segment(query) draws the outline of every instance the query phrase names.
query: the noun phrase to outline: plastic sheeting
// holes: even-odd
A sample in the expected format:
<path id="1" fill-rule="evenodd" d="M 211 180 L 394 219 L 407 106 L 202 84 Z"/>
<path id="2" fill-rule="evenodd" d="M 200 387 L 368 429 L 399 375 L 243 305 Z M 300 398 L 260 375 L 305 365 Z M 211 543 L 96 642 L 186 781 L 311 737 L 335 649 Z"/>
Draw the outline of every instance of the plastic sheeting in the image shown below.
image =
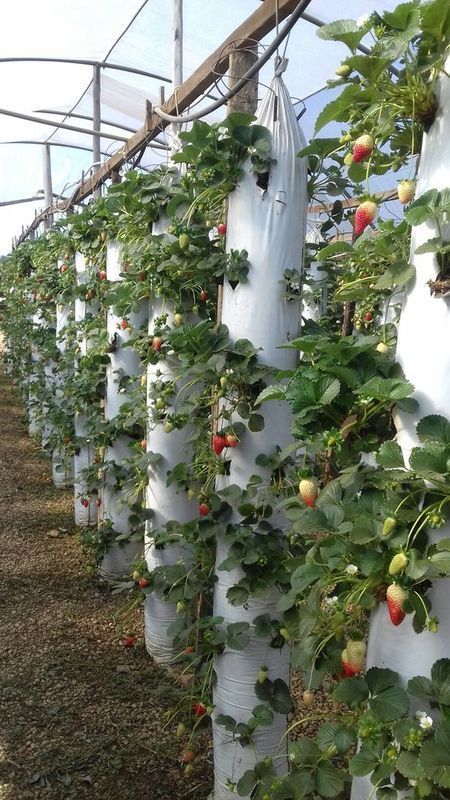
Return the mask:
<path id="1" fill-rule="evenodd" d="M 419 444 L 415 429 L 418 419 L 430 414 L 438 414 L 450 418 L 450 357 L 448 349 L 438 343 L 447 343 L 450 326 L 450 307 L 448 299 L 433 298 L 426 281 L 435 278 L 437 267 L 434 253 L 415 255 L 415 249 L 437 235 L 433 225 L 427 222 L 412 229 L 411 260 L 416 269 L 416 279 L 406 298 L 400 319 L 397 350 L 397 357 L 407 378 L 415 387 L 414 396 L 420 405 L 418 411 L 412 414 L 398 413 L 395 420 L 398 432 L 397 438 L 406 460 L 414 446 Z M 390 621 L 385 603 L 381 604 L 372 615 L 367 654 L 367 668 L 372 666 L 387 667 L 398 672 L 404 683 L 416 675 L 429 676 L 431 667 L 437 659 L 450 657 L 450 617 L 448 613 L 450 597 L 450 579 L 441 579 L 434 582 L 428 594 L 432 607 L 431 614 L 440 618 L 438 633 L 425 632 L 416 635 L 412 627 L 412 615 L 408 615 L 399 627 L 394 627 Z M 439 110 L 429 133 L 424 135 L 416 193 L 416 198 L 433 188 L 442 190 L 450 186 L 450 79 L 443 78 L 439 88 Z M 352 800 L 365 800 L 374 791 L 369 779 L 360 778 L 353 781 Z M 450 536 L 450 526 L 446 525 L 433 535 L 442 539 Z M 425 700 L 420 700 L 420 708 L 426 707 Z M 447 72 L 450 66 L 450 59 L 447 63 Z"/>
<path id="2" fill-rule="evenodd" d="M 272 135 L 272 156 L 276 161 L 271 170 L 268 188 L 265 192 L 257 187 L 256 179 L 247 166 L 239 185 L 230 196 L 227 226 L 227 249 L 248 250 L 250 266 L 248 282 L 233 289 L 225 280 L 223 298 L 222 319 L 234 340 L 245 338 L 261 349 L 257 356 L 262 363 L 288 369 L 295 367 L 297 355 L 294 349 L 279 349 L 280 344 L 297 337 L 300 324 L 300 301 L 285 301 L 284 271 L 294 269 L 301 273 L 306 214 L 306 165 L 297 155 L 304 142 L 286 87 L 280 78 L 275 78 L 258 111 L 257 122 L 267 127 Z M 283 756 L 282 738 L 286 728 L 286 717 L 275 713 L 273 724 L 255 730 L 253 746 L 243 746 L 214 721 L 218 714 L 230 715 L 238 721 L 248 723 L 253 708 L 259 703 L 253 690 L 259 669 L 264 664 L 269 667 L 268 679 L 281 678 L 287 682 L 289 670 L 289 648 L 275 649 L 270 647 L 270 639 L 257 638 L 252 634 L 250 644 L 240 653 L 229 649 L 215 659 L 216 682 L 214 693 L 215 709 L 213 723 L 215 774 L 215 800 L 232 800 L 235 796 L 227 786 L 227 780 L 236 781 L 262 757 L 278 753 L 277 766 L 283 772 L 287 766 Z M 261 432 L 244 434 L 238 447 L 233 450 L 229 475 L 225 484 L 236 484 L 243 488 L 255 470 L 266 479 L 270 476 L 254 463 L 257 454 L 273 452 L 276 445 L 283 447 L 290 441 L 290 413 L 285 403 L 271 402 L 263 405 L 261 412 L 264 416 L 265 426 Z M 218 570 L 213 615 L 223 617 L 225 625 L 238 621 L 252 622 L 257 615 L 266 614 L 278 619 L 276 590 L 263 597 L 251 598 L 244 608 L 231 606 L 226 599 L 227 590 L 242 577 L 243 571 L 237 569 L 230 571 Z M 218 539 L 217 565 L 224 560 L 229 550 L 224 540 Z"/>

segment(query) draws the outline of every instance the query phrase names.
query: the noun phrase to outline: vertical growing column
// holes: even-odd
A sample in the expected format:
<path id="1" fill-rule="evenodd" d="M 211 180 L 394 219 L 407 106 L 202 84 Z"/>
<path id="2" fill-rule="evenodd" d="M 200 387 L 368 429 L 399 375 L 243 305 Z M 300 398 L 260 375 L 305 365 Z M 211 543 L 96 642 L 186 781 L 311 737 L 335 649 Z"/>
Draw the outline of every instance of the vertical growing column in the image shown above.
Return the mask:
<path id="1" fill-rule="evenodd" d="M 125 435 L 119 435 L 106 449 L 105 457 L 107 464 L 101 497 L 102 501 L 100 513 L 104 521 L 108 521 L 118 538 L 102 559 L 100 571 L 104 577 L 113 578 L 129 573 L 132 564 L 143 551 L 143 541 L 130 541 L 126 538 L 133 533 L 130 524 L 130 493 L 132 488 L 126 480 L 119 489 L 114 474 L 115 467 L 123 467 L 130 456 L 130 446 L 132 439 Z M 119 414 L 122 404 L 129 399 L 129 393 L 135 382 L 129 382 L 121 389 L 121 377 L 139 377 L 142 372 L 142 365 L 139 357 L 132 347 L 124 347 L 130 336 L 128 321 L 132 329 L 139 328 L 147 318 L 147 304 L 142 303 L 141 309 L 130 313 L 128 320 L 124 320 L 116 315 L 110 307 L 107 314 L 107 327 L 110 346 L 110 363 L 107 368 L 106 385 L 105 418 L 112 422 Z M 122 282 L 120 246 L 116 243 L 109 243 L 107 250 L 107 279 L 113 283 Z"/>
<path id="2" fill-rule="evenodd" d="M 300 324 L 299 302 L 284 300 L 284 271 L 301 269 L 306 207 L 306 166 L 296 155 L 304 143 L 288 93 L 281 79 L 275 78 L 257 116 L 257 122 L 267 127 L 272 135 L 272 156 L 276 160 L 271 169 L 267 190 L 258 189 L 255 177 L 247 167 L 238 186 L 230 197 L 227 233 L 227 249 L 248 250 L 250 266 L 248 282 L 233 288 L 227 281 L 224 285 L 222 319 L 234 340 L 245 338 L 262 351 L 258 355 L 260 363 L 290 370 L 295 366 L 296 353 L 288 349 L 278 349 L 280 345 L 297 336 Z M 216 720 L 218 715 L 229 715 L 239 722 L 247 723 L 258 701 L 254 689 L 260 667 L 266 666 L 269 680 L 281 679 L 287 682 L 289 673 L 289 651 L 287 646 L 277 649 L 270 647 L 271 637 L 256 637 L 250 626 L 250 642 L 242 651 L 226 649 L 214 661 L 217 679 L 214 691 L 215 710 L 213 724 L 215 772 L 215 800 L 230 800 L 236 796 L 228 787 L 227 780 L 238 781 L 247 769 L 252 769 L 256 761 L 276 753 L 286 729 L 286 715 L 274 713 L 273 724 L 255 729 L 252 745 L 242 746 Z M 264 430 L 254 433 L 246 432 L 231 456 L 230 472 L 226 482 L 245 489 L 251 475 L 257 474 L 267 481 L 270 473 L 254 463 L 260 453 L 270 454 L 290 441 L 290 417 L 286 407 L 273 401 L 264 405 Z M 251 624 L 258 615 L 268 614 L 272 620 L 280 616 L 277 610 L 278 593 L 275 589 L 257 597 L 250 597 L 243 608 L 230 605 L 226 593 L 244 574 L 240 567 L 228 571 L 218 569 L 214 603 L 214 616 L 223 617 L 225 626 L 239 621 Z M 227 558 L 229 546 L 222 537 L 217 542 L 217 566 Z M 286 766 L 281 748 L 276 763 L 282 771 Z M 234 521 L 239 522 L 240 516 L 236 511 Z"/>
<path id="3" fill-rule="evenodd" d="M 397 413 L 396 417 L 397 439 L 407 464 L 412 448 L 419 444 L 415 426 L 426 415 L 441 415 L 450 420 L 450 352 L 448 335 L 450 328 L 450 306 L 448 297 L 433 297 L 427 282 L 435 279 L 438 268 L 435 253 L 416 254 L 417 248 L 438 235 L 434 223 L 428 221 L 412 228 L 411 261 L 416 269 L 416 278 L 405 299 L 401 314 L 398 333 L 397 357 L 408 380 L 414 385 L 419 410 L 412 414 Z M 437 633 L 426 630 L 418 635 L 412 628 L 412 615 L 407 615 L 399 627 L 394 627 L 389 618 L 385 603 L 380 604 L 371 616 L 367 654 L 367 669 L 372 666 L 387 667 L 398 672 L 405 684 L 412 677 L 418 675 L 429 676 L 431 667 L 436 660 L 450 657 L 450 579 L 435 580 L 427 595 L 432 605 L 432 615 L 440 619 Z M 450 78 L 442 77 L 439 89 L 439 109 L 430 131 L 424 135 L 416 192 L 416 199 L 433 189 L 442 190 L 450 187 Z M 367 777 L 353 780 L 352 800 L 363 800 L 374 790 Z M 442 538 L 450 537 L 450 527 L 448 523 L 434 534 Z M 447 241 L 450 237 L 450 226 L 447 222 L 442 234 Z"/>
<path id="4" fill-rule="evenodd" d="M 75 415 L 74 423 L 76 446 L 74 458 L 74 486 L 75 508 L 75 523 L 83 527 L 97 525 L 97 508 L 95 500 L 88 495 L 88 488 L 85 477 L 83 475 L 83 470 L 93 465 L 95 450 L 88 438 L 86 415 L 81 408 Z M 75 263 L 78 286 L 85 284 L 87 279 L 87 268 L 84 256 L 77 251 L 75 258 Z M 86 317 L 86 301 L 76 297 L 75 304 L 75 323 L 84 324 Z M 88 343 L 86 335 L 83 330 L 79 337 L 80 356 L 86 355 L 88 348 Z"/>
<path id="5" fill-rule="evenodd" d="M 34 340 L 31 345 L 31 367 L 28 388 L 28 397 L 27 402 L 29 421 L 28 430 L 30 436 L 38 436 L 41 432 L 41 425 L 38 405 L 39 403 L 39 388 L 42 378 L 42 366 L 40 353 L 36 342 Z M 41 312 L 37 311 L 32 318 L 32 331 L 35 332 L 44 326 L 45 322 Z"/>
<path id="6" fill-rule="evenodd" d="M 52 456 L 52 474 L 55 487 L 60 488 L 64 488 L 72 485 L 73 479 L 73 458 L 66 451 L 64 445 L 59 445 L 53 449 Z M 62 359 L 66 349 L 66 330 L 70 317 L 70 307 L 61 298 L 57 298 L 56 313 L 56 346 Z M 68 376 L 66 372 L 59 370 L 56 377 L 55 394 L 55 403 L 63 410 L 65 391 L 65 383 Z"/>
<path id="7" fill-rule="evenodd" d="M 160 381 L 161 385 L 173 382 L 176 377 L 170 366 L 162 358 L 155 363 L 149 363 L 147 373 L 148 409 L 148 425 L 147 440 L 149 449 L 160 456 L 158 463 L 149 466 L 149 477 L 146 506 L 154 512 L 146 524 L 145 557 L 149 571 L 180 562 L 186 562 L 189 558 L 189 549 L 182 543 L 168 543 L 161 547 L 155 546 L 153 533 L 164 528 L 170 520 L 182 524 L 197 517 L 197 504 L 188 499 L 187 493 L 175 483 L 167 485 L 168 472 L 179 462 L 191 462 L 193 449 L 188 441 L 193 428 L 189 425 L 178 429 L 166 424 L 163 415 L 154 404 L 153 382 Z M 148 652 L 159 664 L 170 664 L 175 654 L 171 638 L 167 632 L 168 627 L 177 618 L 176 603 L 167 602 L 156 589 L 145 598 L 145 639 Z M 149 319 L 149 338 L 153 339 L 155 332 L 155 322 L 164 314 L 168 313 L 170 325 L 173 317 L 172 309 L 166 306 L 163 300 L 155 300 L 151 304 Z M 166 223 L 162 221 L 153 226 L 153 234 L 162 233 Z M 173 394 L 180 400 L 183 382 L 179 379 Z M 169 411 L 176 414 L 176 406 L 171 406 Z"/>

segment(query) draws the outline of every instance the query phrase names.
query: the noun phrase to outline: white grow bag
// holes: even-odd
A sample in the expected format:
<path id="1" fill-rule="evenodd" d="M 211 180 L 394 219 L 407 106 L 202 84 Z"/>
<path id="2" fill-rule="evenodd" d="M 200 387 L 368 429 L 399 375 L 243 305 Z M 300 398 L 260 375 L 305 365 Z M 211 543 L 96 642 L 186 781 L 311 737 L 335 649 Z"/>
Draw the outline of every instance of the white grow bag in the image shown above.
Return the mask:
<path id="1" fill-rule="evenodd" d="M 89 441 L 86 423 L 86 416 L 82 413 L 76 413 L 74 423 L 75 437 L 81 440 L 80 446 L 74 457 L 74 491 L 75 513 L 75 524 L 82 527 L 97 525 L 97 509 L 95 498 L 90 497 L 88 506 L 83 506 L 81 500 L 87 493 L 88 487 L 81 471 L 93 465 L 95 454 L 95 449 Z M 77 275 L 77 285 L 85 284 L 87 279 L 85 259 L 81 253 L 77 252 L 75 258 L 75 263 Z M 83 322 L 86 316 L 86 304 L 84 300 L 75 299 L 75 323 Z M 79 341 L 81 355 L 85 355 L 89 346 L 85 335 Z"/>
<path id="2" fill-rule="evenodd" d="M 127 401 L 129 392 L 133 385 L 129 383 L 125 391 L 121 393 L 118 382 L 120 374 L 131 376 L 139 376 L 142 372 L 142 366 L 139 356 L 132 347 L 123 347 L 130 337 L 129 329 L 121 330 L 120 325 L 121 318 L 114 314 L 110 307 L 107 313 L 108 341 L 116 341 L 116 350 L 110 354 L 110 362 L 106 371 L 106 386 L 105 419 L 112 420 L 117 416 L 123 403 Z M 115 481 L 111 471 L 107 469 L 101 495 L 100 518 L 111 521 L 115 534 L 131 534 L 131 529 L 129 521 L 130 511 L 129 503 L 135 501 L 130 498 L 131 487 L 126 484 L 119 490 L 115 487 Z M 143 543 L 139 541 L 129 541 L 123 544 L 113 545 L 103 558 L 100 567 L 100 574 L 106 578 L 116 578 L 130 573 L 133 562 L 142 554 Z M 114 462 L 119 465 L 124 463 L 131 455 L 129 446 L 132 441 L 128 436 L 121 436 L 107 448 L 105 456 L 107 462 Z M 112 282 L 122 281 L 121 251 L 118 243 L 109 243 L 107 247 L 107 277 Z M 129 315 L 129 321 L 133 327 L 139 328 L 147 317 L 146 303 L 142 303 L 141 309 Z"/>
<path id="3" fill-rule="evenodd" d="M 285 301 L 284 271 L 291 269 L 301 271 L 306 219 L 306 167 L 297 154 L 305 145 L 288 93 L 281 79 L 275 78 L 257 114 L 257 122 L 270 130 L 272 137 L 272 156 L 278 162 L 272 167 L 267 192 L 259 189 L 247 166 L 238 186 L 230 196 L 227 230 L 227 249 L 248 250 L 250 266 L 248 283 L 240 284 L 233 290 L 226 281 L 224 286 L 222 320 L 227 327 L 233 340 L 247 338 L 261 351 L 257 356 L 262 363 L 284 369 L 294 369 L 297 358 L 296 350 L 278 349 L 279 345 L 297 337 L 300 325 L 300 305 L 298 301 Z M 215 775 L 214 800 L 232 800 L 237 796 L 226 787 L 227 780 L 238 781 L 244 772 L 265 756 L 277 756 L 276 765 L 281 773 L 287 770 L 286 749 L 281 740 L 286 730 L 286 716 L 275 713 L 272 725 L 256 729 L 253 746 L 242 746 L 214 721 L 218 714 L 230 715 L 239 722 L 248 722 L 252 710 L 259 702 L 253 690 L 261 665 L 269 667 L 268 679 L 280 678 L 288 682 L 290 649 L 286 646 L 279 650 L 270 647 L 270 640 L 251 636 L 251 643 L 242 651 L 225 650 L 215 661 L 217 680 L 214 690 L 214 711 L 213 724 Z M 230 475 L 220 482 L 245 487 L 251 475 L 257 472 L 266 478 L 268 474 L 254 463 L 259 453 L 272 453 L 276 445 L 283 447 L 290 442 L 290 413 L 286 404 L 268 402 L 262 408 L 266 427 L 259 433 L 244 433 L 240 445 L 232 451 Z M 230 572 L 218 571 L 214 603 L 214 616 L 223 616 L 226 625 L 238 621 L 252 622 L 257 615 L 267 613 L 273 618 L 281 617 L 276 608 L 278 593 L 274 591 L 263 597 L 251 598 L 245 608 L 231 606 L 226 599 L 226 591 L 243 576 L 239 568 Z M 218 540 L 217 564 L 227 556 L 227 544 Z"/>
<path id="4" fill-rule="evenodd" d="M 53 482 L 56 488 L 65 488 L 73 484 L 73 458 L 67 455 L 63 446 L 54 448 L 52 455 L 52 472 Z M 61 355 L 65 352 L 66 345 L 64 332 L 69 322 L 69 306 L 63 303 L 57 302 L 56 309 L 56 345 Z M 55 394 L 55 399 L 61 406 L 64 401 L 64 380 L 66 376 L 59 373 L 56 379 Z"/>
<path id="5" fill-rule="evenodd" d="M 407 378 L 415 387 L 414 395 L 420 406 L 415 414 L 400 413 L 396 415 L 397 438 L 406 460 L 414 446 L 418 445 L 415 427 L 420 418 L 430 414 L 440 414 L 450 419 L 450 350 L 449 345 L 450 317 L 450 299 L 436 299 L 430 293 L 427 281 L 435 278 L 437 267 L 434 254 L 415 255 L 415 249 L 437 234 L 430 223 L 425 223 L 412 229 L 411 260 L 416 269 L 416 279 L 407 296 L 401 313 L 398 336 L 397 357 Z M 450 658 L 450 579 L 438 579 L 427 594 L 432 604 L 431 614 L 440 618 L 438 633 L 425 632 L 416 635 L 412 627 L 412 615 L 407 615 L 399 627 L 393 627 L 385 603 L 380 604 L 371 617 L 367 656 L 367 669 L 372 666 L 387 667 L 398 672 L 404 684 L 412 677 L 419 675 L 429 677 L 431 667 L 438 658 Z M 433 188 L 440 190 L 450 187 L 450 79 L 442 77 L 439 88 L 439 110 L 429 133 L 424 135 L 416 193 L 416 198 Z M 368 777 L 353 780 L 352 800 L 366 800 L 374 791 Z M 450 525 L 446 525 L 438 534 L 442 538 L 450 537 Z M 419 708 L 426 708 L 426 703 L 422 700 Z"/>

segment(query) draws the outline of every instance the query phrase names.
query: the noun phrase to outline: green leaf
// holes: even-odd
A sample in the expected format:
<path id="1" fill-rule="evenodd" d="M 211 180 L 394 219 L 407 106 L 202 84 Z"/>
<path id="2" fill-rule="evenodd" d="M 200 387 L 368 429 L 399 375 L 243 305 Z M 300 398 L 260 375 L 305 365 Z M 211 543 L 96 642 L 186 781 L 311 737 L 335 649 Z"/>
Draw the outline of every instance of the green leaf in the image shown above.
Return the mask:
<path id="1" fill-rule="evenodd" d="M 416 447 L 412 449 L 410 457 L 410 467 L 419 474 L 425 477 L 441 479 L 443 475 L 447 472 L 448 450 L 445 445 L 441 445 L 436 442 L 431 442 L 423 447 Z"/>
<path id="2" fill-rule="evenodd" d="M 354 104 L 354 98 L 362 91 L 358 85 L 352 84 L 345 88 L 340 95 L 325 106 L 320 113 L 317 118 L 315 126 L 315 134 L 319 131 L 328 123 L 335 120 L 339 121 L 345 118 L 347 112 Z M 323 26 L 319 31 L 321 35 L 327 26 Z"/>
<path id="3" fill-rule="evenodd" d="M 375 695 L 388 688 L 391 688 L 399 685 L 399 674 L 392 670 L 384 668 L 372 667 L 366 673 L 365 678 L 370 690 L 371 694 Z"/>
<path id="4" fill-rule="evenodd" d="M 258 616 L 253 620 L 254 630 L 255 636 L 260 637 L 264 637 L 269 636 L 272 632 L 271 618 L 269 614 L 263 614 Z"/>
<path id="5" fill-rule="evenodd" d="M 215 723 L 223 727 L 230 732 L 234 732 L 236 725 L 236 720 L 232 717 L 228 715 L 219 714 L 215 719 Z"/>
<path id="6" fill-rule="evenodd" d="M 437 660 L 433 665 L 431 669 L 431 677 L 434 683 L 439 684 L 443 683 L 447 683 L 450 679 L 450 658 L 443 658 Z"/>
<path id="7" fill-rule="evenodd" d="M 259 405 L 263 403 L 272 400 L 284 400 L 286 390 L 284 386 L 271 385 L 265 388 L 258 396 L 255 402 L 255 405 Z"/>
<path id="8" fill-rule="evenodd" d="M 435 553 L 431 556 L 430 560 L 432 564 L 435 568 L 438 573 L 442 575 L 446 575 L 450 574 L 450 552 L 443 551 Z"/>
<path id="9" fill-rule="evenodd" d="M 431 680 L 425 677 L 417 676 L 409 680 L 408 685 L 408 692 L 415 697 L 422 699 L 428 699 L 434 696 L 434 692 L 432 682 Z"/>
<path id="10" fill-rule="evenodd" d="M 249 590 L 242 586 L 236 585 L 229 588 L 226 594 L 227 599 L 232 606 L 240 606 L 244 604 L 248 599 L 249 595 Z"/>
<path id="11" fill-rule="evenodd" d="M 397 768 L 401 775 L 412 780 L 417 780 L 420 776 L 421 770 L 417 753 L 412 753 L 407 750 L 402 750 L 397 760 Z"/>
<path id="12" fill-rule="evenodd" d="M 351 708 L 357 707 L 369 699 L 369 688 L 363 677 L 352 677 L 341 682 L 336 688 L 333 693 L 333 698 L 345 704 Z"/>
<path id="13" fill-rule="evenodd" d="M 418 225 L 424 222 L 431 217 L 435 216 L 439 207 L 439 194 L 436 189 L 432 189 L 422 195 L 410 204 L 408 208 L 404 212 L 404 218 L 412 225 Z"/>
<path id="14" fill-rule="evenodd" d="M 293 710 L 294 705 L 290 695 L 289 688 L 283 680 L 279 679 L 275 679 L 273 683 L 273 694 L 269 701 L 270 704 L 274 711 L 284 715 Z"/>
<path id="15" fill-rule="evenodd" d="M 396 800 L 398 794 L 396 789 L 390 786 L 385 786 L 380 788 L 376 792 L 376 800 Z"/>
<path id="16" fill-rule="evenodd" d="M 248 427 L 251 432 L 259 432 L 264 429 L 265 421 L 263 416 L 259 414 L 251 414 L 248 421 Z"/>
<path id="17" fill-rule="evenodd" d="M 227 627 L 228 636 L 227 643 L 229 648 L 240 651 L 244 649 L 249 644 L 250 638 L 248 631 L 250 627 L 248 622 L 238 622 L 229 624 Z"/>
<path id="18" fill-rule="evenodd" d="M 378 765 L 380 761 L 380 758 L 377 752 L 369 746 L 363 744 L 358 752 L 349 762 L 349 769 L 352 776 L 364 776 L 372 773 Z"/>
<path id="19" fill-rule="evenodd" d="M 425 774 L 441 787 L 450 789 L 450 749 L 446 746 L 433 741 L 427 741 L 423 744 L 420 756 L 420 766 Z"/>
<path id="20" fill-rule="evenodd" d="M 252 711 L 252 715 L 255 719 L 259 725 L 264 726 L 270 725 L 273 721 L 273 714 L 271 710 L 267 706 L 263 705 L 256 705 Z"/>
<path id="21" fill-rule="evenodd" d="M 359 28 L 356 22 L 351 19 L 342 19 L 328 24 L 324 25 L 317 31 L 317 35 L 322 39 L 340 41 L 347 45 L 352 52 L 355 52 L 361 40 L 366 33 L 365 27 Z"/>
<path id="22" fill-rule="evenodd" d="M 397 686 L 385 689 L 370 699 L 370 707 L 374 717 L 380 721 L 393 721 L 408 713 L 409 705 L 409 699 L 406 691 Z"/>
<path id="23" fill-rule="evenodd" d="M 377 463 L 381 466 L 388 469 L 391 468 L 400 468 L 405 467 L 402 451 L 397 442 L 392 441 L 388 442 L 385 442 L 381 445 L 377 454 Z"/>
<path id="24" fill-rule="evenodd" d="M 440 444 L 450 444 L 450 421 L 440 415 L 429 415 L 422 418 L 418 423 L 416 427 L 417 436 L 421 442 L 436 442 Z"/>
<path id="25" fill-rule="evenodd" d="M 237 794 L 241 797 L 245 797 L 249 796 L 252 792 L 257 782 L 253 770 L 247 770 L 240 779 L 237 784 Z"/>
<path id="26" fill-rule="evenodd" d="M 316 789 L 319 797 L 334 797 L 343 791 L 345 779 L 345 773 L 336 767 L 329 761 L 322 761 L 318 764 L 315 776 Z"/>
<path id="27" fill-rule="evenodd" d="M 291 577 L 291 582 L 292 588 L 298 592 L 302 592 L 324 574 L 324 571 L 322 567 L 316 564 L 309 563 L 300 566 L 296 568 Z"/>
<path id="28" fill-rule="evenodd" d="M 387 400 L 395 401 L 409 396 L 414 390 L 413 385 L 407 380 L 400 378 L 389 378 L 373 377 L 361 386 L 355 393 L 366 397 L 370 397 L 382 401 Z"/>

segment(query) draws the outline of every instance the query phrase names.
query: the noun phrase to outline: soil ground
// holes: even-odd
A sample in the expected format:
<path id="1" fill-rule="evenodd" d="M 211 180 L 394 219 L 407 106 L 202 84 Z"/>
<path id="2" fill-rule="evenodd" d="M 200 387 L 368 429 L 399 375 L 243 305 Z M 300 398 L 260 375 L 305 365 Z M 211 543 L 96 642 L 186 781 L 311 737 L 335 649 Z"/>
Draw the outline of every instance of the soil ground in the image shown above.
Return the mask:
<path id="1" fill-rule="evenodd" d="M 121 595 L 114 597 L 88 573 L 88 559 L 82 550 L 73 523 L 73 492 L 53 488 L 49 461 L 27 434 L 24 410 L 7 377 L 0 376 L 0 800 L 21 800 L 47 798 L 54 800 L 130 800 L 137 797 L 155 800 L 201 800 L 209 795 L 212 781 L 211 752 L 206 741 L 205 753 L 190 776 L 185 778 L 180 761 L 181 745 L 173 735 L 177 722 L 167 723 L 167 711 L 176 706 L 181 690 L 146 654 L 142 634 L 142 610 L 137 610 L 130 622 L 138 634 L 138 644 L 126 649 L 117 642 L 115 617 L 125 603 Z"/>

